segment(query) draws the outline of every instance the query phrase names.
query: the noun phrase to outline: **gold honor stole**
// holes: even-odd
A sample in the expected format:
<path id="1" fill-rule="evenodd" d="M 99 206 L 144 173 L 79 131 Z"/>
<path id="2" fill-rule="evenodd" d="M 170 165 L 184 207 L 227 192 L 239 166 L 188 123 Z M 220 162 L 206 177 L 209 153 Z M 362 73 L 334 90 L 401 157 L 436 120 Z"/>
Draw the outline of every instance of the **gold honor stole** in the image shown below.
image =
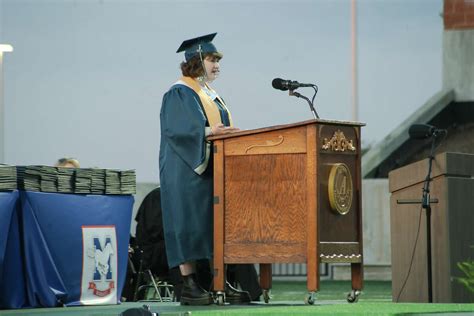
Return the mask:
<path id="1" fill-rule="evenodd" d="M 217 124 L 222 122 L 220 112 L 218 107 L 214 101 L 207 95 L 205 91 L 203 91 L 201 87 L 197 81 L 191 77 L 183 76 L 180 81 L 184 82 L 187 86 L 194 90 L 198 95 L 204 108 L 205 114 L 209 122 L 210 128 Z M 230 126 L 233 126 L 233 124 L 230 112 L 226 106 L 224 102 L 217 94 L 217 98 L 227 112 L 229 117 Z M 206 84 L 206 86 L 210 91 L 215 92 L 215 91 Z"/>

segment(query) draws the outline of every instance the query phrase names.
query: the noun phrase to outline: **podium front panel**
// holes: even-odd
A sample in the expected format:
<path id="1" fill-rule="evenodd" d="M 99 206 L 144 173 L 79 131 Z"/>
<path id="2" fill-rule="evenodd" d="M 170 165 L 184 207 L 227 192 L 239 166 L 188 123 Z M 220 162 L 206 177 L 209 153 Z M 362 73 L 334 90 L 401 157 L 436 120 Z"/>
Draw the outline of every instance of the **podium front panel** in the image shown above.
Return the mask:
<path id="1" fill-rule="evenodd" d="M 307 161 L 306 146 L 306 126 L 297 129 L 272 132 L 256 136 L 246 136 L 225 142 L 225 164 L 224 187 L 225 203 L 224 220 L 225 232 L 224 236 L 225 262 L 239 263 L 251 260 L 256 263 L 269 262 L 305 262 L 306 234 L 306 165 Z"/>

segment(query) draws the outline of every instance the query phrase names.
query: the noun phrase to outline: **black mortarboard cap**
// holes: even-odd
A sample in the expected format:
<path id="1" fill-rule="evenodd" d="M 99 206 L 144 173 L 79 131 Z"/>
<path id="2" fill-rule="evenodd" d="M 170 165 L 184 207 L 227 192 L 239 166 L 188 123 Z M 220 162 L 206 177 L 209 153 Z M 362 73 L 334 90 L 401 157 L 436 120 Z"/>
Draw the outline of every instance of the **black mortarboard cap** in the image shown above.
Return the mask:
<path id="1" fill-rule="evenodd" d="M 212 41 L 217 33 L 214 33 L 206 35 L 187 40 L 183 41 L 183 42 L 178 49 L 177 53 L 184 51 L 185 53 L 185 58 L 187 62 L 193 57 L 197 55 L 201 52 L 201 54 L 212 53 L 216 54 L 220 57 L 224 56 L 217 51 L 216 47 L 213 45 Z"/>

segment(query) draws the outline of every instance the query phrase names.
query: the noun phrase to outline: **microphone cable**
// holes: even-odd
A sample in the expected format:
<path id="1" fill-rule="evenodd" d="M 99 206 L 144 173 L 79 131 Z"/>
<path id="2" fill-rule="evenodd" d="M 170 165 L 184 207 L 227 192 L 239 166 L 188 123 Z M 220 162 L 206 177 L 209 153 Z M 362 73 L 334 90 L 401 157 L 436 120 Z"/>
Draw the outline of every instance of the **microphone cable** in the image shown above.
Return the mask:
<path id="1" fill-rule="evenodd" d="M 417 232 L 416 235 L 415 241 L 411 257 L 410 262 L 409 268 L 406 276 L 402 286 L 397 296 L 396 302 L 398 302 L 401 295 L 406 285 L 408 279 L 410 275 L 414 260 L 415 251 L 418 243 L 421 227 L 422 209 L 423 211 L 422 205 L 420 205 L 419 215 Z"/>

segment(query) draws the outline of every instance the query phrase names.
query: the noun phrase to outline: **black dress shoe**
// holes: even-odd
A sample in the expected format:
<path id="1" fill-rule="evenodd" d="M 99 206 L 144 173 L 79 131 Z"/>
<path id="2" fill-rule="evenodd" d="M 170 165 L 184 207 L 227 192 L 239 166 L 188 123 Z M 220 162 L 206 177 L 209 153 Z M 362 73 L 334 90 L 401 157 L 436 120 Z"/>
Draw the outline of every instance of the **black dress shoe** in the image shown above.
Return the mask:
<path id="1" fill-rule="evenodd" d="M 231 304 L 246 304 L 250 302 L 251 300 L 249 292 L 236 289 L 228 282 L 226 282 L 225 289 L 225 301 Z"/>
<path id="2" fill-rule="evenodd" d="M 180 305 L 208 305 L 213 303 L 213 299 L 209 292 L 201 288 L 198 284 L 195 279 L 195 273 L 187 276 L 183 276 L 183 286 L 180 299 Z"/>

